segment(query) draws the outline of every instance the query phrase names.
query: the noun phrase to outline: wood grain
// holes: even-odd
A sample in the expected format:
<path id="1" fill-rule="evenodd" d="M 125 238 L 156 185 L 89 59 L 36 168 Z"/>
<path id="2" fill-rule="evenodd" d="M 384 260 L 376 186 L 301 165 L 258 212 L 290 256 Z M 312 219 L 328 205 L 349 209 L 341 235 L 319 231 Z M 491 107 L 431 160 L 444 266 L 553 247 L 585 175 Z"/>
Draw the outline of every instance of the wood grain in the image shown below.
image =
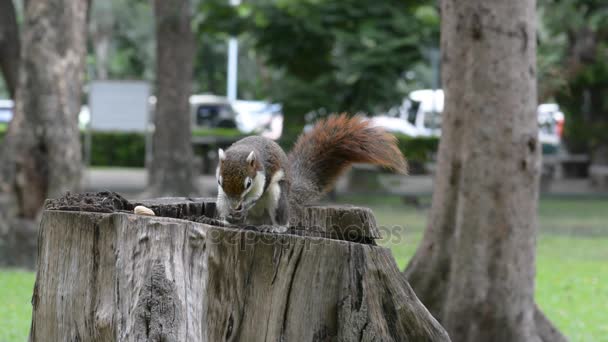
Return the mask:
<path id="1" fill-rule="evenodd" d="M 267 233 L 223 227 L 166 217 L 139 216 L 122 212 L 110 213 L 46 210 L 43 215 L 40 232 L 38 270 L 33 300 L 32 341 L 353 341 L 449 341 L 447 334 L 416 297 L 400 272 L 389 250 L 383 247 L 319 237 Z M 184 200 L 141 202 L 148 206 L 177 205 L 183 208 Z M 318 218 L 336 209 L 318 208 Z"/>

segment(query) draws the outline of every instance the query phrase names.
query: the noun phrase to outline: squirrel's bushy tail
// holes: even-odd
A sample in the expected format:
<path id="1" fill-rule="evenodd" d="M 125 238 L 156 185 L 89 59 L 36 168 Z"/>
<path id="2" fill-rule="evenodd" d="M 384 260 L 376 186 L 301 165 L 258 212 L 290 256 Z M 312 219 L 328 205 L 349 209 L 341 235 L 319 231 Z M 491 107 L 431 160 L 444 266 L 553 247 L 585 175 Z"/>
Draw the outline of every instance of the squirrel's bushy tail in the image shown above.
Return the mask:
<path id="1" fill-rule="evenodd" d="M 379 127 L 373 127 L 369 121 L 360 116 L 349 117 L 343 113 L 342 115 L 334 115 L 317 123 L 311 131 L 303 134 L 299 137 L 289 156 L 292 175 L 291 193 L 292 205 L 300 206 L 316 200 L 323 194 L 332 189 L 337 178 L 354 163 L 368 163 L 378 165 L 402 173 L 407 173 L 407 163 L 398 147 L 396 138 Z"/>

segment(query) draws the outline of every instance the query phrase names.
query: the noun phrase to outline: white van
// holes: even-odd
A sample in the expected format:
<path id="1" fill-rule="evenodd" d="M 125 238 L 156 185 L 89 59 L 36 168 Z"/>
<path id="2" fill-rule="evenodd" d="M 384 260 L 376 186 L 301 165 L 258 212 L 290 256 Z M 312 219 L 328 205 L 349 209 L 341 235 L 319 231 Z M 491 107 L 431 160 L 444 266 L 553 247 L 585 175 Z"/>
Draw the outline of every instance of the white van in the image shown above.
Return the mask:
<path id="1" fill-rule="evenodd" d="M 392 109 L 387 113 L 383 115 L 373 117 L 372 122 L 376 125 L 384 128 L 390 131 L 413 137 L 424 136 L 422 137 L 435 136 L 440 136 L 441 120 L 441 113 L 443 110 L 444 101 L 443 90 L 438 90 L 424 89 L 411 92 L 403 101 L 401 105 Z"/>
<path id="2" fill-rule="evenodd" d="M 444 106 L 444 94 L 442 90 L 423 89 L 411 92 L 403 101 L 402 105 L 393 109 L 386 114 L 372 118 L 373 122 L 378 126 L 382 127 L 389 131 L 403 134 L 414 137 L 419 136 L 427 137 L 430 136 L 440 136 L 441 132 L 441 116 Z M 539 127 L 539 141 L 542 143 L 545 154 L 549 150 L 556 152 L 560 144 L 563 131 L 564 119 L 564 115 L 557 104 L 551 103 L 539 105 L 537 110 Z"/>

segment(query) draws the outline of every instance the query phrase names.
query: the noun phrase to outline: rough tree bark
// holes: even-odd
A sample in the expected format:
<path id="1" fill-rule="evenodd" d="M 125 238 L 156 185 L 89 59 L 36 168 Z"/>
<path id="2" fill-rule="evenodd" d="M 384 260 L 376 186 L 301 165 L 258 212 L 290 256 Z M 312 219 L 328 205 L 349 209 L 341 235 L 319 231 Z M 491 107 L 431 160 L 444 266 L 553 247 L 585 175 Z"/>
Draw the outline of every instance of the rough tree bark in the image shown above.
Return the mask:
<path id="1" fill-rule="evenodd" d="M 538 309 L 534 301 L 536 218 L 540 164 L 540 150 L 537 138 L 536 105 L 536 77 L 535 4 L 533 0 L 498 1 L 476 0 L 466 1 L 442 0 L 441 44 L 445 105 L 437 175 L 429 224 L 422 242 L 404 273 L 418 296 L 445 327 L 454 341 L 558 341 L 565 340 Z"/>
<path id="2" fill-rule="evenodd" d="M 5 83 L 10 95 L 14 100 L 17 87 L 20 56 L 20 44 L 19 29 L 17 21 L 15 8 L 12 0 L 0 0 L 0 71 L 4 77 Z"/>
<path id="3" fill-rule="evenodd" d="M 39 264 L 33 299 L 33 318 L 30 337 L 32 341 L 143 341 L 450 341 L 445 331 L 422 305 L 400 273 L 388 249 L 370 243 L 354 243 L 337 237 L 327 238 L 315 234 L 354 227 L 348 238 L 376 228 L 371 211 L 354 208 L 309 208 L 307 216 L 297 221 L 303 225 L 289 234 L 272 234 L 242 229 L 227 228 L 166 217 L 137 216 L 113 209 L 130 209 L 134 205 L 102 193 L 97 200 L 106 207 L 96 209 L 107 213 L 49 210 L 44 213 L 40 229 Z M 214 215 L 214 202 L 207 200 L 165 200 L 144 202 L 157 213 L 169 216 Z M 91 209 L 91 199 L 81 199 L 82 207 L 72 204 L 50 204 L 49 208 L 78 210 Z M 316 224 L 313 236 L 306 230 Z"/>
<path id="4" fill-rule="evenodd" d="M 80 188 L 81 172 L 81 149 L 78 125 L 86 52 L 86 30 L 87 0 L 27 0 L 25 4 L 25 18 L 22 42 L 22 55 L 14 118 L 10 124 L 3 144 L 2 165 L 3 184 L 2 189 L 15 195 L 17 202 L 17 217 L 34 218 L 39 212 L 46 198 L 57 196 L 67 190 L 74 190 Z"/>
<path id="5" fill-rule="evenodd" d="M 194 35 L 191 26 L 191 5 L 189 0 L 178 0 L 174 1 L 154 0 L 154 7 L 156 20 L 157 58 L 157 75 L 156 81 L 157 101 L 154 120 L 155 128 L 153 139 L 153 159 L 149 171 L 149 191 L 153 196 L 170 195 L 187 195 L 197 193 L 195 185 L 195 176 L 193 164 L 193 154 L 191 142 L 191 124 L 189 98 L 191 91 L 195 45 Z"/>

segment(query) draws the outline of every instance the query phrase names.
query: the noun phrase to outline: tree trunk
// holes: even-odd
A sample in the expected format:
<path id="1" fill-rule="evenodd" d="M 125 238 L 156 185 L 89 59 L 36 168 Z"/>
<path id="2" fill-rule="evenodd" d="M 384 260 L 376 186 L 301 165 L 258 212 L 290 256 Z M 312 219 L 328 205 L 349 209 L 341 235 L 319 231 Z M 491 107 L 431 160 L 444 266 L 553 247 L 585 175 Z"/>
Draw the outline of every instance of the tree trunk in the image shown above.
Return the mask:
<path id="1" fill-rule="evenodd" d="M 195 185 L 195 176 L 193 162 L 193 152 L 191 142 L 191 123 L 189 99 L 191 88 L 195 47 L 194 35 L 191 28 L 191 5 L 188 0 L 179 0 L 173 1 L 155 0 L 156 31 L 157 39 L 157 101 L 154 120 L 155 128 L 153 139 L 153 159 L 150 169 L 150 193 L 156 196 L 165 195 L 187 195 L 197 193 Z"/>
<path id="2" fill-rule="evenodd" d="M 537 222 L 536 215 L 540 166 L 540 150 L 537 138 L 535 59 L 535 4 L 533 0 L 495 1 L 473 0 L 469 1 L 443 0 L 442 5 L 442 61 L 445 102 L 438 168 L 429 225 L 422 242 L 404 273 L 417 294 L 444 326 L 454 341 L 559 341 L 564 339 L 537 308 L 534 301 L 535 251 Z"/>
<path id="3" fill-rule="evenodd" d="M 75 196 L 76 200 L 49 202 L 48 208 L 106 211 L 102 213 L 46 210 L 41 223 L 39 265 L 33 300 L 33 318 L 30 337 L 32 341 L 62 341 L 73 340 L 96 341 L 434 341 L 449 341 L 447 334 L 420 302 L 399 272 L 389 250 L 371 243 L 356 243 L 336 238 L 320 237 L 317 233 L 356 227 L 355 231 L 360 232 L 376 229 L 371 211 L 354 208 L 307 208 L 308 216 L 297 221 L 305 224 L 287 234 L 262 233 L 252 230 L 228 228 L 167 217 L 136 216 L 120 210 L 131 210 L 134 205 L 106 192 L 92 199 Z M 158 214 L 182 218 L 191 215 L 215 215 L 214 202 L 207 200 L 165 199 L 143 202 Z M 306 230 L 317 224 L 313 235 Z"/>
<path id="4" fill-rule="evenodd" d="M 0 0 L 0 71 L 4 78 L 10 97 L 14 99 L 16 93 L 18 78 L 20 50 L 20 44 L 19 29 L 17 21 L 15 8 L 12 0 Z"/>
<path id="5" fill-rule="evenodd" d="M 109 56 L 110 52 L 114 22 L 114 5 L 112 1 L 97 1 L 92 4 L 89 29 L 95 57 L 95 78 L 98 80 L 104 80 L 108 79 Z"/>
<path id="6" fill-rule="evenodd" d="M 25 15 L 21 69 L 14 117 L 9 126 L 3 145 L 3 179 L 5 183 L 2 189 L 15 195 L 17 202 L 17 216 L 33 219 L 39 212 L 45 199 L 81 187 L 81 149 L 78 125 L 86 52 L 86 27 L 87 1 L 49 0 L 28 0 L 25 4 Z"/>

